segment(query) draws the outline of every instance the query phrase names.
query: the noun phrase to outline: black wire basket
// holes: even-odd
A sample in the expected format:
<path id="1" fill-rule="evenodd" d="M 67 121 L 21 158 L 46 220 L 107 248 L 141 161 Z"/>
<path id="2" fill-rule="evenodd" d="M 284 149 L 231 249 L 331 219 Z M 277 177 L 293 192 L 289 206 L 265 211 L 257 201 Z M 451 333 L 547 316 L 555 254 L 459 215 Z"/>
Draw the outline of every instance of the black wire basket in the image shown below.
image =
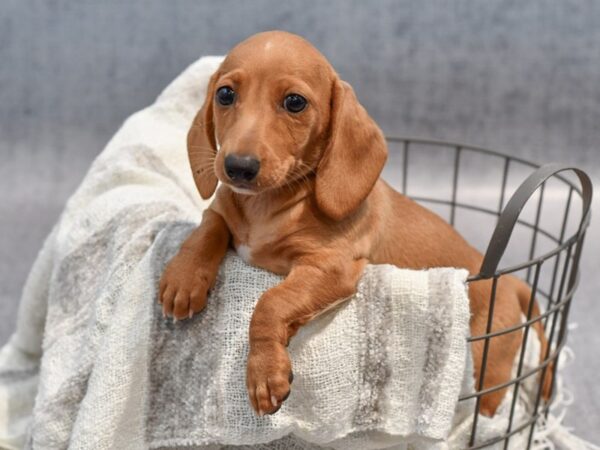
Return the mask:
<path id="1" fill-rule="evenodd" d="M 478 449 L 494 445 L 509 448 L 510 440 L 518 433 L 526 436 L 527 448 L 531 447 L 536 426 L 548 415 L 554 395 L 546 403 L 542 399 L 542 387 L 548 371 L 556 372 L 559 357 L 566 341 L 569 310 L 579 279 L 579 263 L 586 230 L 589 224 L 592 189 L 590 178 L 580 169 L 559 164 L 537 165 L 525 160 L 478 147 L 432 140 L 389 137 L 390 158 L 403 167 L 400 180 L 391 175 L 400 185 L 403 193 L 440 214 L 485 255 L 479 273 L 471 276 L 467 281 L 491 280 L 492 286 L 486 334 L 468 337 L 468 343 L 483 341 L 481 368 L 473 393 L 460 397 L 459 402 L 471 401 L 474 405 L 473 417 L 468 449 Z M 508 274 L 517 275 L 532 287 L 532 298 L 538 298 L 542 314 L 532 317 L 531 299 L 527 315 L 521 324 L 504 329 L 492 329 L 495 301 L 495 287 L 499 279 Z M 523 333 L 512 379 L 500 385 L 483 388 L 491 341 L 506 333 Z M 508 423 L 504 433 L 483 439 L 477 437 L 481 397 L 492 392 L 507 388 L 512 390 Z M 525 367 L 524 358 L 532 324 L 542 321 L 549 345 L 546 353 L 534 367 Z M 529 377 L 535 384 L 535 401 L 518 421 L 515 412 L 519 390 Z M 555 391 L 553 375 L 551 392 Z"/>

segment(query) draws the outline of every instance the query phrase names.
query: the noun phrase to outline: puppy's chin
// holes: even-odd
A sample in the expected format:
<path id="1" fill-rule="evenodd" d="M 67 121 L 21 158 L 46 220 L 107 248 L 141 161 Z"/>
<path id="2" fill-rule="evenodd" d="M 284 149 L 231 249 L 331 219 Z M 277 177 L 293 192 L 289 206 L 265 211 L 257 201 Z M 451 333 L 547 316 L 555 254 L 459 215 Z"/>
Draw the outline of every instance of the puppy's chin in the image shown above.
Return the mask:
<path id="1" fill-rule="evenodd" d="M 235 185 L 227 184 L 228 187 L 234 192 L 238 194 L 245 195 L 257 195 L 257 192 L 253 190 L 234 186 Z"/>

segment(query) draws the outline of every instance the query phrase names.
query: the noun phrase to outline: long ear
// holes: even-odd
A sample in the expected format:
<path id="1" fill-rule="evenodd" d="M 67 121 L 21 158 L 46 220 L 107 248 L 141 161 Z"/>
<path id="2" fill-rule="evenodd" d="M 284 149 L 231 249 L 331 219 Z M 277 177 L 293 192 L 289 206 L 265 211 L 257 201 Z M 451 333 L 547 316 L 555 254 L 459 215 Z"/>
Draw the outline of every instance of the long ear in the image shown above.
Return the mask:
<path id="1" fill-rule="evenodd" d="M 193 178 L 202 198 L 207 199 L 211 197 L 214 193 L 217 185 L 217 178 L 214 172 L 214 160 L 217 150 L 213 117 L 213 103 L 215 84 L 219 73 L 217 72 L 211 76 L 207 89 L 205 100 L 202 107 L 195 117 L 187 136 L 187 143 L 188 155 L 191 167 L 193 171 Z"/>
<path id="2" fill-rule="evenodd" d="M 318 206 L 329 217 L 336 220 L 341 220 L 358 208 L 368 195 L 377 181 L 387 158 L 387 146 L 382 132 L 358 101 L 350 85 L 338 79 L 334 82 L 330 126 L 330 140 L 316 171 L 315 195 Z"/>

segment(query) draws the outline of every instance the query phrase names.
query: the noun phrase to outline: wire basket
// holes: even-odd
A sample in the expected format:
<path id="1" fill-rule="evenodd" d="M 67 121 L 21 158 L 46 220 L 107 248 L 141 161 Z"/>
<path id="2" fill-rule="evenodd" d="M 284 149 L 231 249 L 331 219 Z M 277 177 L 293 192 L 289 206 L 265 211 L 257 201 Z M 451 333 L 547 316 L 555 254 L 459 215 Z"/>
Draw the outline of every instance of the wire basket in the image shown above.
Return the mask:
<path id="1" fill-rule="evenodd" d="M 518 433 L 526 436 L 527 448 L 531 447 L 535 428 L 548 413 L 553 401 L 556 376 L 552 377 L 551 398 L 549 402 L 542 401 L 542 386 L 549 370 L 556 371 L 561 350 L 566 343 L 569 308 L 579 280 L 579 263 L 586 230 L 589 224 L 592 187 L 589 177 L 580 169 L 558 164 L 539 166 L 525 160 L 482 148 L 440 141 L 389 137 L 391 167 L 402 165 L 402 174 L 383 174 L 406 195 L 433 210 L 445 218 L 472 244 L 485 254 L 479 273 L 469 277 L 468 281 L 491 280 L 492 286 L 486 334 L 468 337 L 468 343 L 483 341 L 481 368 L 473 393 L 460 397 L 459 402 L 474 402 L 473 419 L 468 448 L 475 449 L 498 445 L 508 448 L 511 439 Z M 495 301 L 495 284 L 506 274 L 516 275 L 528 283 L 541 308 L 541 315 L 532 318 L 531 299 L 527 315 L 521 324 L 500 330 L 492 330 Z M 515 332 L 524 333 L 511 379 L 505 383 L 483 389 L 490 342 L 502 335 Z M 506 432 L 482 440 L 477 436 L 481 396 L 505 388 L 513 389 Z M 537 321 L 542 321 L 549 345 L 541 363 L 526 368 L 524 362 L 530 330 Z M 520 388 L 528 380 L 535 383 L 535 400 L 517 421 L 515 410 Z"/>

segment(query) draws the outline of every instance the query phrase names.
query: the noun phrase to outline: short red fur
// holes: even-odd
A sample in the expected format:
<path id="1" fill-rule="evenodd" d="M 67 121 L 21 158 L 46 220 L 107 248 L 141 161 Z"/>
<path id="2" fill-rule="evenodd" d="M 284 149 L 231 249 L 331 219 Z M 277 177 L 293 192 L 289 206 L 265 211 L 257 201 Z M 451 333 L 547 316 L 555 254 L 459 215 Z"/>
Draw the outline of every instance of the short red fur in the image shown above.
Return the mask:
<path id="1" fill-rule="evenodd" d="M 325 58 L 306 40 L 288 33 L 275 31 L 257 34 L 233 48 L 211 79 L 204 104 L 194 120 L 188 136 L 188 152 L 194 179 L 203 199 L 215 195 L 200 224 L 169 263 L 161 279 L 159 297 L 165 314 L 182 320 L 203 309 L 221 261 L 230 246 L 243 253 L 249 263 L 287 277 L 282 283 L 265 292 L 257 303 L 250 325 L 247 385 L 251 405 L 259 415 L 276 412 L 289 393 L 292 369 L 286 346 L 301 325 L 354 293 L 366 263 L 388 263 L 404 268 L 421 269 L 445 266 L 467 268 L 472 275 L 478 273 L 483 256 L 466 242 L 446 221 L 394 190 L 379 177 L 388 155 L 383 133 L 359 103 L 351 87 L 339 77 Z M 530 300 L 530 288 L 515 277 L 503 276 L 499 282 L 492 331 L 518 324 Z M 520 330 L 491 339 L 483 389 L 507 382 L 523 336 Z M 470 283 L 471 334 L 485 334 L 491 287 L 489 280 Z M 231 180 L 224 169 L 224 158 L 229 155 L 250 156 L 260 160 L 260 171 L 252 182 L 241 185 Z M 493 416 L 507 389 L 503 388 L 482 397 L 481 412 Z M 300 113 L 291 113 L 283 107 L 284 98 L 291 93 L 302 95 L 309 103 Z M 226 85 L 236 93 L 233 104 L 225 107 L 214 100 L 216 91 Z M 474 376 L 478 379 L 481 367 L 483 341 L 473 342 Z M 548 345 L 540 321 L 535 326 L 544 353 Z M 550 396 L 551 376 L 545 378 L 544 397 Z M 532 316 L 540 315 L 536 304 Z"/>

